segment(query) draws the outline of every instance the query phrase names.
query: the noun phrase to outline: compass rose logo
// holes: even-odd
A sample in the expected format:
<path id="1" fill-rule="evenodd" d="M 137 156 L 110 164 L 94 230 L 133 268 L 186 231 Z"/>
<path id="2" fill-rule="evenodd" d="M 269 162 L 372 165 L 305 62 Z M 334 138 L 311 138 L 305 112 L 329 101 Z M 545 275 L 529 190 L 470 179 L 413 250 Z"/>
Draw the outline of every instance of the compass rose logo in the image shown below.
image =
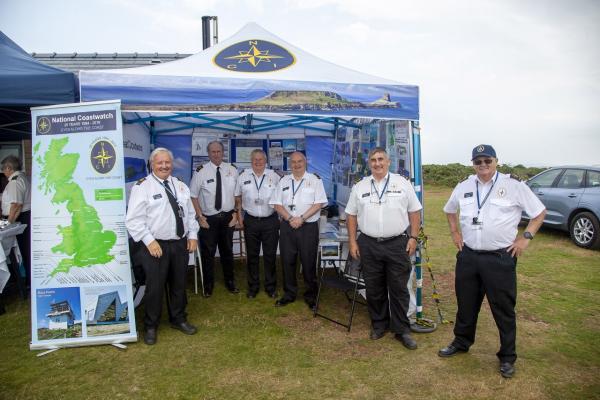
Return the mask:
<path id="1" fill-rule="evenodd" d="M 115 164 L 116 160 L 116 154 L 114 146 L 109 142 L 105 140 L 100 140 L 93 145 L 91 150 L 90 157 L 91 163 L 93 167 L 98 173 L 105 174 L 111 171 Z"/>
<path id="2" fill-rule="evenodd" d="M 262 40 L 249 40 L 231 45 L 221 51 L 214 57 L 213 61 L 217 66 L 231 71 L 242 72 L 270 72 L 280 70 L 289 67 L 295 63 L 295 58 L 289 51 L 274 43 Z"/>
<path id="3" fill-rule="evenodd" d="M 43 134 L 47 134 L 51 129 L 51 123 L 48 117 L 40 117 L 39 119 L 38 117 L 37 127 L 38 133 Z"/>

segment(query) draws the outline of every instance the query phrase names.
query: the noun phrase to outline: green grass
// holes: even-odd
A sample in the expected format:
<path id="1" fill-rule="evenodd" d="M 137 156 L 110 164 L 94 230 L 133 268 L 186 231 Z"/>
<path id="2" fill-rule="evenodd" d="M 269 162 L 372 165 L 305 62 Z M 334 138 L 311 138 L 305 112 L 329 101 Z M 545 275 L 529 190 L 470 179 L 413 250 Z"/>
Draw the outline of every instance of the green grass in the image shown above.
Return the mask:
<path id="1" fill-rule="evenodd" d="M 7 314 L 0 316 L 0 399 L 288 399 L 466 399 L 600 399 L 600 263 L 600 253 L 576 248 L 562 232 L 541 230 L 518 264 L 519 299 L 518 304 L 517 375 L 511 380 L 504 380 L 497 372 L 498 335 L 488 307 L 484 305 L 479 321 L 477 340 L 469 353 L 450 359 L 440 359 L 435 353 L 452 339 L 452 325 L 442 325 L 432 334 L 415 335 L 420 349 L 409 352 L 389 335 L 375 343 L 368 339 L 369 321 L 365 307 L 359 306 L 351 333 L 322 319 L 315 319 L 301 300 L 279 310 L 263 292 L 254 300 L 247 300 L 244 292 L 232 296 L 219 283 L 212 298 L 206 299 L 189 292 L 189 320 L 199 326 L 199 333 L 190 337 L 170 328 L 164 314 L 156 345 L 130 344 L 125 351 L 108 346 L 63 349 L 40 358 L 27 349 L 30 336 L 29 303 L 11 297 L 7 307 Z M 441 306 L 446 318 L 453 320 L 456 308 L 453 290 L 455 251 L 449 237 L 442 207 L 450 193 L 449 189 L 428 187 L 426 193 L 426 229 L 429 239 L 429 253 L 441 297 Z M 344 299 L 327 291 L 322 306 L 341 314 L 348 308 Z M 425 270 L 425 315 L 433 319 L 436 315 L 431 298 L 431 284 Z M 240 287 L 245 278 L 243 265 L 238 265 L 236 270 Z M 139 328 L 143 310 L 136 311 Z"/>

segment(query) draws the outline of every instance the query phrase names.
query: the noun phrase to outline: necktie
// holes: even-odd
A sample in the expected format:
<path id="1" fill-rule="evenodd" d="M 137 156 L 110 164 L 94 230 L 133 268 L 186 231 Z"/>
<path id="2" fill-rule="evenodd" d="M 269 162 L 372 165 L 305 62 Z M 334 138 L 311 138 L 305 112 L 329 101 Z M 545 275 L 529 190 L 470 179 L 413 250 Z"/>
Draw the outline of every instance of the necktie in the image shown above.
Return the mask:
<path id="1" fill-rule="evenodd" d="M 215 208 L 216 210 L 220 210 L 222 206 L 222 182 L 221 178 L 220 167 L 217 167 L 216 178 L 216 187 L 215 204 Z"/>
<path id="2" fill-rule="evenodd" d="M 163 183 L 166 189 L 167 196 L 176 219 L 176 233 L 179 238 L 182 238 L 184 235 L 184 226 L 182 217 L 178 203 L 170 189 L 168 180 L 164 180 Z"/>

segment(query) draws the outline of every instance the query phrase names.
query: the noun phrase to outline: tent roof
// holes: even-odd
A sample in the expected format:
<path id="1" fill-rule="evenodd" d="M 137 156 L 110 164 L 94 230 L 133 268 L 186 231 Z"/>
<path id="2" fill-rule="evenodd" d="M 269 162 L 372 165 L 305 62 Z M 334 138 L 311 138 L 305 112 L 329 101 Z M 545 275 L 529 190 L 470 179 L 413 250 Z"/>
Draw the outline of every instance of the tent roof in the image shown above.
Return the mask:
<path id="1" fill-rule="evenodd" d="M 249 23 L 227 40 L 187 58 L 163 64 L 125 69 L 80 71 L 81 99 L 85 101 L 121 99 L 125 109 L 132 105 L 144 106 L 151 105 L 167 109 L 194 111 L 235 112 L 274 112 L 289 114 L 332 115 L 351 117 L 375 117 L 401 119 L 418 119 L 418 87 L 401 83 L 352 70 L 321 59 L 285 41 L 254 23 Z"/>
<path id="2" fill-rule="evenodd" d="M 49 66 L 37 61 L 4 34 L 0 30 L 0 88 L 0 105 L 7 106 L 33 106 L 66 103 L 72 103 L 75 99 L 75 81 L 73 73 L 68 72 Z"/>

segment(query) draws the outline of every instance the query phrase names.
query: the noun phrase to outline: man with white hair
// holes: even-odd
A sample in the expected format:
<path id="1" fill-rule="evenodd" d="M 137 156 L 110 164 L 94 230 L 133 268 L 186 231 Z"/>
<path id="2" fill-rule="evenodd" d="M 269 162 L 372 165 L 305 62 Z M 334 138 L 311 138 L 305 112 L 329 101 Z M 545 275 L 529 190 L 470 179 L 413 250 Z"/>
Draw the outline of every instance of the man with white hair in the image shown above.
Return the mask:
<path id="1" fill-rule="evenodd" d="M 149 345 L 155 344 L 157 339 L 157 329 L 160 321 L 162 306 L 162 295 L 167 281 L 169 289 L 169 312 L 171 325 L 185 334 L 194 335 L 198 329 L 187 322 L 186 305 L 186 282 L 189 254 L 197 249 L 197 235 L 199 228 L 191 200 L 189 188 L 176 177 L 171 176 L 173 165 L 173 154 L 165 148 L 156 148 L 150 155 L 151 174 L 139 180 L 132 188 L 126 217 L 126 226 L 131 236 L 136 242 L 142 241 L 145 246 L 141 246 L 140 255 L 146 276 L 145 307 L 145 315 L 144 319 L 145 331 L 144 342 Z"/>

